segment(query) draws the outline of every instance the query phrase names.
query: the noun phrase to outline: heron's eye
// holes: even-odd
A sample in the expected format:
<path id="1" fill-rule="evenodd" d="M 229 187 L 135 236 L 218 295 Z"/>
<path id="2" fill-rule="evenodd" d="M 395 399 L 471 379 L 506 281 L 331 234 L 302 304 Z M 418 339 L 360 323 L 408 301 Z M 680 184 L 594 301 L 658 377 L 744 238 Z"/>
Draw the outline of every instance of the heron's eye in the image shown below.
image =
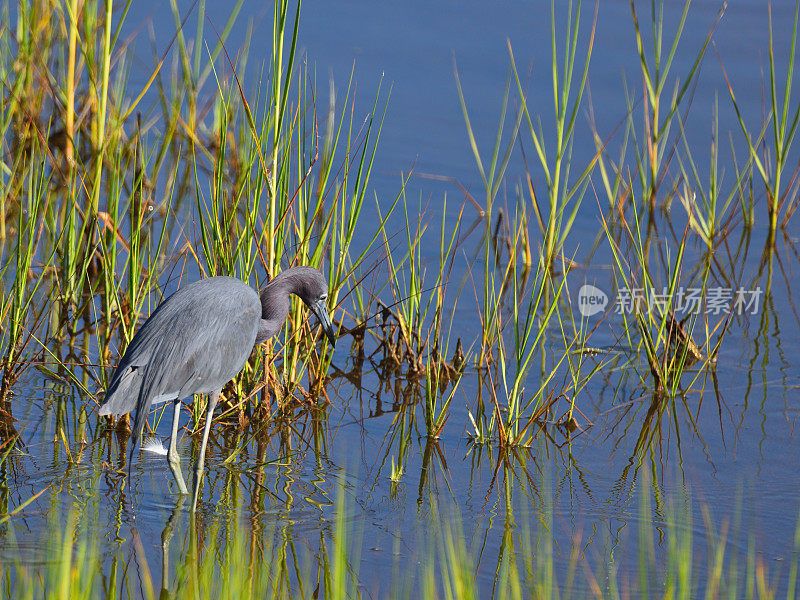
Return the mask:
<path id="1" fill-rule="evenodd" d="M 320 301 L 326 301 L 328 296 L 328 294 L 326 293 L 324 293 L 320 295 L 319 298 Z"/>

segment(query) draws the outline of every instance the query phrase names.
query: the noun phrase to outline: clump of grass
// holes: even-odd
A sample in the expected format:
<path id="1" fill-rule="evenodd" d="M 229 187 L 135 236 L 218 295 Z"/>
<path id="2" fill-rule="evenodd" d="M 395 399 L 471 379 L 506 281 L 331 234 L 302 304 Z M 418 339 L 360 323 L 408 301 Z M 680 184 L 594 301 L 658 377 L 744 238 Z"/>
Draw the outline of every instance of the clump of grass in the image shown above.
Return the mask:
<path id="1" fill-rule="evenodd" d="M 544 349 L 547 329 L 563 297 L 564 275 L 571 263 L 564 258 L 563 248 L 576 217 L 593 168 L 593 161 L 572 181 L 572 146 L 587 79 L 596 22 L 590 27 L 588 49 L 579 45 L 582 5 L 566 5 L 566 22 L 563 32 L 557 28 L 559 10 L 551 3 L 552 69 L 554 131 L 542 129 L 529 105 L 513 53 L 509 47 L 513 79 L 519 95 L 520 107 L 505 154 L 499 159 L 510 86 L 506 88 L 497 137 L 487 177 L 470 124 L 460 81 L 456 81 L 471 146 L 487 193 L 486 208 L 482 214 L 486 224 L 481 242 L 483 273 L 471 273 L 481 287 L 478 298 L 482 334 L 477 366 L 485 369 L 482 374 L 482 391 L 469 413 L 473 439 L 483 443 L 497 438 L 501 445 L 527 445 L 541 428 L 533 424 L 549 416 L 558 398 L 571 397 L 570 416 L 574 406 L 574 397 L 588 380 L 584 380 L 572 391 L 567 387 L 556 394 L 550 386 L 564 357 L 545 368 Z M 522 123 L 526 124 L 537 161 L 533 169 L 525 161 L 526 177 L 513 211 L 497 209 L 497 226 L 492 221 L 492 208 Z M 535 191 L 534 180 L 541 176 L 548 190 L 544 207 Z M 497 242 L 503 227 L 509 259 L 503 264 Z M 534 223 L 538 226 L 541 242 L 537 250 L 533 247 L 530 229 Z M 567 41 L 564 54 L 560 56 L 555 42 L 562 34 Z M 576 71 L 576 57 L 584 51 L 587 56 Z M 564 348 L 569 351 L 570 342 L 564 339 Z M 535 376 L 533 366 L 541 365 Z"/>
<path id="2" fill-rule="evenodd" d="M 796 46 L 800 3 L 795 3 L 791 40 L 787 63 L 788 67 L 783 80 L 779 75 L 775 59 L 773 32 L 772 1 L 767 3 L 769 30 L 769 73 L 767 103 L 764 123 L 756 133 L 747 127 L 743 113 L 725 73 L 730 99 L 749 149 L 749 159 L 760 177 L 766 194 L 769 240 L 773 240 L 778 227 L 784 227 L 797 208 L 798 202 L 796 181 L 798 172 L 791 162 L 790 153 L 800 119 L 800 105 L 792 101 L 791 92 L 796 54 Z"/>
<path id="3" fill-rule="evenodd" d="M 481 381 L 482 392 L 468 414 L 472 428 L 470 432 L 472 439 L 480 444 L 497 440 L 501 446 L 527 446 L 539 432 L 558 401 L 568 393 L 568 389 L 553 395 L 551 387 L 570 348 L 551 364 L 546 364 L 545 351 L 549 325 L 557 313 L 559 304 L 564 301 L 565 278 L 558 282 L 556 288 L 544 262 L 538 262 L 535 272 L 517 268 L 510 259 L 501 277 L 500 292 L 494 298 L 491 314 L 500 333 L 495 351 L 496 359 L 491 366 L 483 371 Z M 512 247 L 518 247 L 525 224 L 524 219 L 516 218 Z M 484 399 L 483 392 L 488 398 L 488 402 Z"/>
<path id="4" fill-rule="evenodd" d="M 671 134 L 676 119 L 680 119 L 680 110 L 691 98 L 691 92 L 716 25 L 724 11 L 724 5 L 700 48 L 696 53 L 690 68 L 682 77 L 672 80 L 671 73 L 676 53 L 682 38 L 691 3 L 687 0 L 683 5 L 680 18 L 671 40 L 666 40 L 663 33 L 664 3 L 652 4 L 650 8 L 650 28 L 652 39 L 646 41 L 634 3 L 630 4 L 644 91 L 644 131 L 637 136 L 637 129 L 633 120 L 634 106 L 630 95 L 628 102 L 628 126 L 635 140 L 640 137 L 642 146 L 634 145 L 635 172 L 641 200 L 651 214 L 657 207 L 659 193 L 667 206 L 673 190 L 661 190 L 663 184 L 668 181 L 669 167 L 675 144 Z M 665 41 L 668 45 L 668 51 L 664 53 Z M 672 92 L 667 87 L 673 81 Z"/>
<path id="5" fill-rule="evenodd" d="M 662 276 L 658 272 L 659 247 L 653 248 L 649 236 L 642 235 L 634 206 L 633 230 L 624 222 L 622 229 L 622 241 L 616 238 L 604 219 L 604 227 L 613 253 L 618 289 L 625 291 L 623 303 L 618 307 L 627 344 L 644 352 L 655 393 L 674 397 L 678 392 L 685 393 L 683 375 L 687 368 L 696 363 L 704 368 L 713 366 L 717 350 L 727 329 L 724 324 L 730 316 L 724 314 L 711 329 L 706 328 L 707 338 L 703 344 L 704 352 L 694 341 L 695 325 L 699 323 L 702 309 L 705 313 L 707 299 L 705 290 L 709 275 L 708 268 L 699 273 L 700 280 L 698 286 L 688 286 L 683 277 L 685 271 L 686 235 L 678 242 L 673 258 L 667 245 L 665 255 L 660 255 L 665 271 Z M 680 323 L 676 315 L 688 309 L 689 315 Z M 717 340 L 711 337 L 719 330 Z M 642 381 L 649 379 L 642 373 Z"/>
<path id="6" fill-rule="evenodd" d="M 47 206 L 48 178 L 45 163 L 37 152 L 38 141 L 34 141 L 26 163 L 19 165 L 27 179 L 24 195 L 16 208 L 16 219 L 13 233 L 15 242 L 12 257 L 0 261 L 5 263 L 0 268 L 0 316 L 4 325 L 0 330 L 0 351 L 2 370 L 0 385 L 0 400 L 3 414 L 0 418 L 5 435 L 0 436 L 6 440 L 13 429 L 9 398 L 12 388 L 32 355 L 40 353 L 35 333 L 43 321 L 46 302 L 41 302 L 40 289 L 45 279 L 45 270 L 36 265 L 37 249 L 42 236 L 41 223 L 29 216 L 40 214 Z"/>
<path id="7" fill-rule="evenodd" d="M 494 242 L 496 238 L 493 234 L 495 207 L 495 201 L 500 189 L 518 134 L 523 113 L 521 108 L 517 111 L 517 115 L 508 135 L 510 139 L 505 143 L 504 138 L 511 80 L 510 76 L 505 88 L 494 146 L 491 156 L 485 167 L 470 120 L 466 102 L 456 68 L 455 79 L 470 146 L 484 187 L 485 201 L 483 205 L 475 202 L 480 212 L 478 221 L 482 226 L 481 248 L 484 260 L 481 279 L 483 283 L 481 309 L 481 340 L 477 356 L 477 366 L 482 367 L 491 362 L 491 351 L 500 335 L 491 311 L 492 307 L 492 289 L 493 275 L 491 258 L 495 255 Z M 498 219 L 502 219 L 502 215 L 498 215 Z"/>
<path id="8" fill-rule="evenodd" d="M 572 149 L 579 112 L 586 87 L 596 28 L 598 3 L 595 10 L 594 19 L 588 33 L 581 32 L 582 1 L 573 5 L 572 0 L 564 7 L 567 14 L 565 28 L 560 32 L 556 26 L 556 2 L 551 2 L 551 53 L 554 126 L 554 132 L 544 132 L 540 121 L 536 126 L 509 41 L 509 54 L 527 129 L 538 160 L 537 166 L 543 175 L 546 188 L 546 213 L 542 208 L 534 190 L 533 180 L 535 175 L 528 170 L 525 187 L 543 239 L 539 257 L 545 271 L 553 273 L 559 256 L 577 215 L 594 166 L 593 161 L 587 165 L 574 181 L 569 178 L 573 167 Z M 556 41 L 563 36 L 566 42 L 563 55 L 559 56 Z M 588 41 L 584 49 L 579 44 L 580 34 L 586 35 Z M 576 72 L 576 58 L 580 55 L 583 63 L 580 71 Z"/>
<path id="9" fill-rule="evenodd" d="M 683 189 L 676 192 L 687 213 L 689 226 L 707 247 L 711 250 L 721 243 L 730 231 L 730 226 L 736 217 L 742 218 L 743 225 L 750 226 L 752 220 L 748 215 L 749 210 L 744 198 L 743 187 L 752 176 L 752 157 L 743 166 L 735 169 L 736 180 L 732 188 L 727 193 L 723 190 L 719 168 L 719 150 L 718 102 L 715 98 L 712 122 L 710 155 L 707 182 L 702 181 L 685 132 L 683 121 L 679 120 L 685 155 L 685 160 L 678 154 L 684 185 Z M 731 210 L 737 200 L 739 211 Z"/>
<path id="10" fill-rule="evenodd" d="M 353 113 L 355 99 L 348 88 L 342 110 L 337 106 L 335 92 L 332 88 L 324 132 L 320 130 L 315 96 L 308 72 L 292 73 L 297 31 L 295 25 L 287 56 L 277 61 L 288 66 L 281 78 L 269 80 L 267 101 L 248 102 L 239 82 L 219 89 L 216 144 L 208 168 L 213 175 L 210 198 L 206 199 L 201 186 L 199 153 L 195 165 L 199 238 L 202 251 L 200 266 L 209 274 L 230 274 L 249 281 L 258 270 L 273 276 L 283 265 L 308 264 L 328 272 L 331 309 L 336 307 L 340 292 L 367 255 L 381 228 L 358 254 L 351 254 L 354 230 L 358 224 L 377 147 L 383 115 L 377 111 L 382 89 L 378 88 L 372 110 L 359 129 Z M 269 349 L 262 359 L 258 356 L 239 381 L 250 390 L 262 379 L 271 382 L 279 408 L 288 402 L 306 372 L 309 376 L 307 395 L 318 394 L 331 357 L 326 349 L 318 359 L 302 333 L 303 314 L 298 307 L 290 314 L 285 344 L 279 354 Z M 283 30 L 275 30 L 274 48 L 283 48 Z M 343 151 L 343 156 L 336 157 L 337 148 Z M 272 104 L 279 95 L 281 105 Z M 279 94 L 273 86 L 283 85 Z M 296 90 L 295 100 L 288 92 Z"/>
<path id="11" fill-rule="evenodd" d="M 426 245 L 428 225 L 423 207 L 410 211 L 403 194 L 403 206 L 405 213 L 405 238 L 407 249 L 398 260 L 392 250 L 388 235 L 384 234 L 384 243 L 390 277 L 390 290 L 394 299 L 393 307 L 384 309 L 392 324 L 384 322 L 381 342 L 386 358 L 390 358 L 396 367 L 406 366 L 406 376 L 412 380 L 422 381 L 423 411 L 427 437 L 434 438 L 439 436 L 449 416 L 449 406 L 456 392 L 465 357 L 448 361 L 458 298 L 448 295 L 448 287 L 458 246 L 463 205 L 454 223 L 449 222 L 446 216 L 447 201 L 444 201 L 438 244 L 438 257 L 429 265 L 424 262 L 422 250 Z M 418 221 L 414 224 L 409 217 L 419 213 Z"/>

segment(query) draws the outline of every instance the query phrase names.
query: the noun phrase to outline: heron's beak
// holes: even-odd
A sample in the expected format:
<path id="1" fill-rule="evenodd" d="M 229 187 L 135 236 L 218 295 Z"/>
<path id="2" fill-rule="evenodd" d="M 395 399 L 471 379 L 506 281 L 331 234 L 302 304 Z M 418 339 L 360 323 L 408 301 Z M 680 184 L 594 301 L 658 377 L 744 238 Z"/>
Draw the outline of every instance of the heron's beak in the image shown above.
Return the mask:
<path id="1" fill-rule="evenodd" d="M 325 300 L 321 300 L 309 305 L 309 307 L 319 320 L 324 332 L 332 347 L 335 347 L 335 343 L 336 339 L 331 318 L 327 310 L 327 306 Z"/>

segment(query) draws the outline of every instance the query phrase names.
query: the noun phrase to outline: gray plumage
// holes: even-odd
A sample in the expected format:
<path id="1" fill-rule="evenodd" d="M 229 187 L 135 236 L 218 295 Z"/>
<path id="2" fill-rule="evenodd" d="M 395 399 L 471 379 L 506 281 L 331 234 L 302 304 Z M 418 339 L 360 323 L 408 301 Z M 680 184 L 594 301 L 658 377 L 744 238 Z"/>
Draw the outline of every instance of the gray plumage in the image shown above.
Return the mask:
<path id="1" fill-rule="evenodd" d="M 299 296 L 317 316 L 333 346 L 335 339 L 331 321 L 326 309 L 327 285 L 321 273 L 312 267 L 294 267 L 279 274 L 258 293 L 242 281 L 229 277 L 215 277 L 204 279 L 180 289 L 161 303 L 135 334 L 113 374 L 99 415 L 120 415 L 136 410 L 131 451 L 132 456 L 152 404 L 171 400 L 177 402 L 169 459 L 181 491 L 186 492 L 175 448 L 179 400 L 194 394 L 211 394 L 201 453 L 203 459 L 213 409 L 222 387 L 240 371 L 255 347 L 280 331 L 289 313 L 291 293 Z M 198 482 L 203 469 L 200 459 Z"/>

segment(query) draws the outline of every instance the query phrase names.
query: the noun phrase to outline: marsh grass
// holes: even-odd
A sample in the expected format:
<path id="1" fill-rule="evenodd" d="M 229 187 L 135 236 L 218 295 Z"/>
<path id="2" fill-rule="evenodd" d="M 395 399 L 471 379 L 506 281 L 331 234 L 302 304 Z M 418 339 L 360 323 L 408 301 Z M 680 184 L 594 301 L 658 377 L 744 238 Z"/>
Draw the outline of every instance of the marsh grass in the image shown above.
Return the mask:
<path id="1" fill-rule="evenodd" d="M 753 181 L 758 172 L 766 184 L 774 232 L 775 197 L 782 197 L 783 215 L 792 214 L 796 205 L 792 184 L 782 193 L 769 192 L 784 172 L 797 121 L 794 109 L 789 108 L 797 20 L 795 16 L 782 104 L 776 91 L 782 84 L 770 49 L 771 110 L 766 110 L 762 130 L 750 136 L 729 90 L 750 150 L 742 163 L 736 160 L 736 145 L 732 139 L 733 177 L 724 182 L 720 172 L 719 102 L 713 108 L 710 146 L 699 151 L 690 147 L 686 125 L 704 57 L 725 9 L 724 4 L 697 49 L 691 49 L 687 72 L 677 73 L 675 68 L 691 6 L 684 2 L 673 30 L 666 29 L 665 3 L 652 3 L 645 27 L 638 8 L 631 2 L 631 19 L 640 67 L 642 98 L 626 86 L 627 105 L 621 135 L 603 138 L 595 129 L 596 154 L 584 165 L 572 159 L 572 145 L 582 108 L 588 108 L 585 90 L 597 19 L 585 29 L 581 3 L 551 7 L 551 70 L 548 74 L 553 91 L 553 126 L 545 127 L 528 102 L 520 70 L 509 46 L 515 96 L 510 85 L 504 89 L 494 144 L 489 155 L 484 155 L 470 121 L 467 93 L 456 69 L 455 82 L 468 140 L 486 196 L 482 203 L 467 195 L 479 212 L 479 240 L 474 256 L 478 264 L 469 268 L 481 334 L 474 355 L 481 388 L 468 413 L 470 435 L 475 441 L 524 446 L 549 423 L 576 425 L 573 414 L 582 392 L 616 357 L 594 361 L 589 368 L 585 361 L 596 327 L 578 318 L 564 282 L 577 263 L 566 256 L 578 254 L 568 235 L 588 191 L 604 193 L 608 203 L 596 202 L 604 226 L 589 256 L 602 246 L 611 254 L 615 289 L 642 290 L 643 296 L 628 314 L 606 314 L 604 320 L 618 346 L 634 349 L 635 358 L 628 363 L 646 394 L 684 399 L 688 391 L 704 391 L 710 376 L 713 382 L 716 358 L 732 325 L 743 317 L 733 309 L 715 310 L 709 288 L 721 285 L 739 294 L 744 280 L 736 266 L 754 223 Z M 516 159 L 515 144 L 519 144 L 525 176 L 516 188 L 515 208 L 501 207 L 497 197 Z M 685 288 L 701 289 L 700 303 L 684 318 L 679 312 L 685 306 Z M 683 204 L 688 219 L 682 228 L 669 210 L 676 201 Z M 543 349 L 554 339 L 560 341 L 562 353 L 550 360 Z M 772 265 L 774 233 L 770 233 L 762 265 Z M 719 255 L 739 235 L 736 257 Z M 763 145 L 768 124 L 772 129 L 773 148 Z M 558 334 L 548 337 L 547 330 L 557 316 Z M 560 416 L 553 411 L 563 399 L 569 406 Z M 698 156 L 709 156 L 709 168 L 698 166 Z M 526 140 L 535 149 L 533 162 L 525 152 Z M 513 104 L 520 106 L 513 121 L 507 118 Z M 543 182 L 547 194 L 536 194 L 537 182 Z M 610 159 L 611 148 L 619 147 L 619 157 Z M 774 175 L 767 174 L 763 164 L 772 164 Z M 757 277 L 747 282 L 759 292 Z M 698 256 L 697 243 L 707 247 Z"/>
<path id="2" fill-rule="evenodd" d="M 564 256 L 564 244 L 575 220 L 592 173 L 594 161 L 582 168 L 573 180 L 572 145 L 584 94 L 593 46 L 597 13 L 587 32 L 581 27 L 582 3 L 570 3 L 563 7 L 551 2 L 551 84 L 553 92 L 553 127 L 544 128 L 528 102 L 522 79 L 510 44 L 511 77 L 505 90 L 495 145 L 487 170 L 484 166 L 469 119 L 463 91 L 456 73 L 456 82 L 470 143 L 486 192 L 486 204 L 482 216 L 486 224 L 481 244 L 483 273 L 470 273 L 479 288 L 476 294 L 481 322 L 482 338 L 477 365 L 485 368 L 481 374 L 482 390 L 469 413 L 473 440 L 483 443 L 496 440 L 502 445 L 528 445 L 552 415 L 557 399 L 568 398 L 570 420 L 576 396 L 587 381 L 573 376 L 572 387 L 567 385 L 556 391 L 554 384 L 563 360 L 570 353 L 572 340 L 562 336 L 564 355 L 549 365 L 545 356 L 546 332 L 561 303 L 570 304 L 565 294 L 565 274 L 573 265 Z M 492 221 L 494 201 L 512 155 L 511 150 L 518 138 L 521 145 L 526 178 L 518 187 L 514 209 L 497 210 L 497 226 Z M 519 106 L 505 154 L 500 153 L 512 81 L 516 89 Z M 535 153 L 535 164 L 528 164 L 520 131 L 522 123 Z M 498 231 L 505 227 L 509 260 L 503 262 L 498 247 Z M 545 202 L 536 194 L 534 181 L 544 179 L 546 191 Z M 579 32 L 587 34 L 586 48 L 581 48 Z M 566 41 L 563 51 L 556 46 L 559 38 Z M 576 58 L 585 52 L 586 56 L 576 67 Z M 535 245 L 536 233 L 541 241 Z"/>
<path id="3" fill-rule="evenodd" d="M 510 42 L 508 46 L 511 64 L 519 96 L 524 121 L 538 160 L 537 169 L 532 173 L 526 169 L 526 188 L 542 239 L 539 258 L 545 271 L 553 273 L 565 241 L 573 225 L 588 185 L 594 165 L 593 161 L 586 165 L 573 182 L 570 177 L 571 171 L 575 166 L 572 160 L 572 149 L 579 112 L 586 88 L 595 35 L 599 2 L 595 6 L 594 19 L 588 31 L 581 29 L 582 1 L 573 4 L 571 0 L 563 7 L 556 8 L 556 3 L 551 1 L 551 53 L 554 130 L 545 132 L 540 119 L 538 123 L 530 108 Z M 543 176 L 546 192 L 545 213 L 536 194 L 533 183 L 540 171 Z M 562 8 L 567 14 L 562 28 L 557 26 L 557 17 Z M 559 55 L 557 43 L 561 39 L 565 40 L 563 54 Z M 586 48 L 579 45 L 579 39 L 586 36 Z M 583 65 L 575 63 L 579 54 Z"/>
<path id="4" fill-rule="evenodd" d="M 800 120 L 800 105 L 792 101 L 791 93 L 795 67 L 797 34 L 800 3 L 795 3 L 790 46 L 786 62 L 786 71 L 782 79 L 775 57 L 773 32 L 772 1 L 767 3 L 769 39 L 768 46 L 769 68 L 764 123 L 756 129 L 749 128 L 734 90 L 725 73 L 729 96 L 749 152 L 749 158 L 759 176 L 765 192 L 769 230 L 769 240 L 773 239 L 779 227 L 783 229 L 798 206 L 797 183 L 798 169 L 790 157 L 790 151 Z"/>
<path id="5" fill-rule="evenodd" d="M 628 344 L 643 351 L 656 393 L 664 393 L 672 397 L 677 393 L 683 372 L 688 362 L 704 361 L 692 338 L 693 328 L 701 308 L 699 304 L 691 314 L 686 327 L 678 323 L 676 316 L 679 290 L 684 284 L 681 278 L 684 266 L 685 238 L 678 244 L 673 258 L 667 246 L 664 261 L 663 283 L 658 281 L 658 248 L 653 249 L 636 225 L 639 221 L 634 218 L 635 230 L 625 229 L 624 251 L 615 240 L 608 226 L 604 223 L 612 248 L 620 288 L 630 291 L 632 306 L 622 308 L 621 315 Z M 641 297 L 637 296 L 637 290 L 642 292 Z M 642 381 L 646 379 L 645 374 L 641 374 Z M 655 261 L 651 254 L 656 254 Z"/>
<path id="6" fill-rule="evenodd" d="M 674 139 L 670 136 L 676 121 L 681 118 L 680 110 L 691 101 L 691 91 L 716 26 L 725 9 L 723 5 L 714 24 L 709 31 L 702 45 L 695 55 L 689 70 L 680 77 L 672 78 L 670 74 L 683 34 L 691 2 L 686 0 L 671 40 L 664 37 L 664 2 L 652 3 L 649 12 L 649 22 L 652 39 L 647 40 L 645 32 L 639 23 L 639 17 L 634 2 L 630 4 L 644 91 L 644 131 L 637 133 L 632 95 L 628 94 L 628 126 L 634 139 L 634 166 L 642 202 L 652 211 L 659 207 L 658 196 L 662 194 L 664 202 L 668 200 L 674 191 L 660 188 L 668 181 L 669 168 L 674 152 Z M 667 88 L 671 83 L 672 91 Z"/>
<path id="7" fill-rule="evenodd" d="M 751 179 L 752 157 L 741 167 L 735 167 L 736 180 L 731 190 L 723 191 L 717 146 L 719 142 L 718 100 L 716 98 L 713 110 L 711 137 L 711 148 L 708 171 L 708 179 L 705 183 L 700 175 L 688 141 L 683 121 L 678 119 L 686 160 L 682 158 L 681 153 L 677 153 L 685 188 L 675 191 L 687 214 L 689 225 L 694 233 L 711 249 L 721 242 L 730 230 L 734 220 L 741 219 L 744 226 L 752 226 L 752 220 L 743 187 L 746 181 Z"/>
<path id="8" fill-rule="evenodd" d="M 4 290 L 0 302 L 0 309 L 5 325 L 0 332 L 0 351 L 2 355 L 2 385 L 0 389 L 0 396 L 6 398 L 20 374 L 23 364 L 34 353 L 38 353 L 33 334 L 42 322 L 44 308 L 38 293 L 45 276 L 44 271 L 35 264 L 36 251 L 42 232 L 37 221 L 28 217 L 32 214 L 37 214 L 44 208 L 47 201 L 47 178 L 44 163 L 32 156 L 28 159 L 34 162 L 27 165 L 27 192 L 24 199 L 17 208 L 15 234 L 16 244 L 13 250 L 13 257 L 4 264 L 0 272 Z"/>
<path id="9" fill-rule="evenodd" d="M 196 3 L 196 39 L 187 40 L 188 20 L 174 4 L 176 69 L 167 74 L 160 56 L 143 90 L 128 91 L 127 43 L 119 38 L 128 5 L 123 5 L 118 20 L 112 4 L 41 2 L 20 5 L 16 35 L 5 33 L 2 60 L 6 98 L 3 115 L 8 178 L 4 178 L 2 274 L 2 317 L 3 383 L 4 399 L 34 352 L 44 352 L 70 372 L 83 369 L 102 390 L 111 371 L 113 357 L 130 341 L 138 324 L 170 290 L 187 276 L 229 274 L 256 283 L 293 264 L 315 264 L 329 272 L 331 309 L 335 309 L 341 290 L 354 282 L 382 229 L 378 227 L 368 242 L 353 239 L 366 195 L 385 108 L 380 84 L 367 117 L 357 113 L 351 84 L 340 107 L 332 85 L 325 114 L 318 115 L 316 85 L 307 70 L 297 68 L 296 50 L 300 3 L 276 2 L 271 69 L 251 90 L 243 88 L 248 56 L 239 54 L 234 64 L 225 42 L 242 2 L 234 6 L 226 26 L 207 43 L 204 2 Z M 279 409 L 297 394 L 305 402 L 324 393 L 323 382 L 332 356 L 325 349 L 320 356 L 300 332 L 304 314 L 296 308 L 291 315 L 285 342 L 257 355 L 230 391 L 253 404 L 239 402 L 240 412 L 268 415 L 275 400 Z M 154 113 L 144 119 L 136 112 L 151 88 L 155 93 Z M 46 32 L 39 25 L 49 18 L 60 18 L 64 27 Z M 38 331 L 47 298 L 51 309 L 47 332 Z M 54 87 L 38 87 L 41 77 L 56 82 Z M 96 354 L 103 365 L 98 369 L 87 361 Z M 259 396 L 248 393 L 258 387 L 272 392 Z M 185 200 L 194 194 L 194 206 Z M 7 227 L 16 215 L 16 227 Z"/>
<path id="10" fill-rule="evenodd" d="M 553 511 L 553 490 L 544 473 L 538 481 L 543 499 L 541 510 L 531 511 L 530 500 L 513 482 L 523 465 L 502 464 L 498 476 L 507 483 L 497 489 L 497 516 L 489 520 L 464 519 L 446 496 L 425 498 L 429 509 L 418 517 L 428 534 L 416 544 L 402 544 L 399 532 L 392 565 L 383 574 L 361 567 L 368 558 L 359 521 L 346 518 L 354 512 L 344 486 L 339 485 L 332 500 L 335 514 L 315 532 L 291 533 L 291 525 L 273 521 L 254 527 L 234 515 L 230 520 L 220 516 L 204 524 L 198 516 L 178 528 L 174 512 L 165 525 L 160 549 L 147 550 L 133 531 L 133 569 L 107 569 L 104 564 L 117 561 L 119 550 L 101 551 L 97 530 L 78 525 L 93 520 L 73 512 L 63 522 L 52 515 L 53 535 L 46 542 L 48 560 L 29 563 L 11 559 L 5 550 L 0 561 L 0 597 L 9 598 L 167 597 L 178 598 L 304 597 L 343 598 L 377 597 L 462 599 L 483 597 L 512 598 L 615 598 L 638 597 L 669 598 L 712 597 L 795 598 L 800 542 L 800 524 L 795 529 L 794 545 L 787 563 L 775 569 L 789 571 L 782 585 L 759 553 L 762 543 L 752 531 L 742 530 L 738 516 L 716 528 L 710 507 L 699 507 L 707 531 L 703 537 L 694 530 L 688 505 L 661 507 L 658 523 L 653 523 L 651 490 L 645 471 L 641 481 L 638 526 L 609 546 L 603 544 L 601 531 L 585 538 L 580 526 L 564 529 Z M 485 537 L 496 528 L 500 544 L 487 547 Z M 558 531 L 566 538 L 553 543 Z M 8 535 L 14 546 L 13 527 Z"/>
<path id="11" fill-rule="evenodd" d="M 501 445 L 528 445 L 535 433 L 534 422 L 542 416 L 542 406 L 545 402 L 547 385 L 555 374 L 558 364 L 548 373 L 540 371 L 538 383 L 532 385 L 531 370 L 535 363 L 534 359 L 542 354 L 548 324 L 553 315 L 563 287 L 551 291 L 544 265 L 540 264 L 532 277 L 522 273 L 509 264 L 505 274 L 511 294 L 507 299 L 510 315 L 506 325 L 502 303 L 507 300 L 501 294 L 497 297 L 493 314 L 500 315 L 498 327 L 502 333 L 508 326 L 511 340 L 508 344 L 501 335 L 497 347 L 497 362 L 488 372 L 489 387 L 487 392 L 490 396 L 493 410 L 489 413 L 482 407 L 476 407 L 476 415 L 469 415 L 475 428 L 474 435 L 475 440 L 485 442 L 497 435 Z M 525 282 L 530 278 L 530 289 L 525 288 Z"/>
<path id="12" fill-rule="evenodd" d="M 778 71 L 771 51 L 772 122 L 776 175 L 767 177 L 765 155 L 755 150 L 766 136 L 745 134 L 751 151 L 725 190 L 717 174 L 718 132 L 714 126 L 709 179 L 703 182 L 684 129 L 685 110 L 716 23 L 712 26 L 683 78 L 674 75 L 673 65 L 690 7 L 687 1 L 671 38 L 663 34 L 664 5 L 651 6 L 649 41 L 633 3 L 631 13 L 642 77 L 643 126 L 635 118 L 637 102 L 630 91 L 619 160 L 609 160 L 609 141 L 595 131 L 596 153 L 586 165 L 576 165 L 572 149 L 586 93 L 597 15 L 586 27 L 582 3 L 551 7 L 553 127 L 544 127 L 526 95 L 524 77 L 509 46 L 510 67 L 491 153 L 484 156 L 471 125 L 466 94 L 456 70 L 455 81 L 469 143 L 485 190 L 479 208 L 475 260 L 455 290 L 451 278 L 457 258 L 475 237 L 461 227 L 466 202 L 454 222 L 442 214 L 437 257 L 430 269 L 425 244 L 427 223 L 410 216 L 403 177 L 392 201 L 376 198 L 378 224 L 365 235 L 358 234 L 387 104 L 380 82 L 368 113 L 358 113 L 352 72 L 342 99 L 332 81 L 324 104 L 318 83 L 296 54 L 301 3 L 275 2 L 271 54 L 266 70 L 225 44 L 241 2 L 221 29 L 207 26 L 203 1 L 184 14 L 173 4 L 176 32 L 168 48 L 158 50 L 144 88 L 129 90 L 129 42 L 119 35 L 129 5 L 122 5 L 115 24 L 112 4 L 39 1 L 20 6 L 15 33 L 3 36 L 5 178 L 2 269 L 4 282 L 2 343 L 5 396 L 26 366 L 46 356 L 98 401 L 116 354 L 129 342 L 139 322 L 169 292 L 188 278 L 229 273 L 257 285 L 287 266 L 309 263 L 325 269 L 331 286 L 330 303 L 342 335 L 351 335 L 359 366 L 372 349 L 383 350 L 385 375 L 405 374 L 422 406 L 427 437 L 438 437 L 449 418 L 461 371 L 474 363 L 481 390 L 468 415 L 475 440 L 526 446 L 545 422 L 561 422 L 555 400 L 569 403 L 562 415 L 570 422 L 580 396 L 603 363 L 584 371 L 584 352 L 595 329 L 575 319 L 565 280 L 576 264 L 569 234 L 597 171 L 611 210 L 603 218 L 619 284 L 658 288 L 649 246 L 659 227 L 654 209 L 682 200 L 689 224 L 668 258 L 666 289 L 674 294 L 687 271 L 704 286 L 710 279 L 710 267 L 687 265 L 687 249 L 695 238 L 711 248 L 727 240 L 735 223 L 751 223 L 749 190 L 756 171 L 774 187 L 786 222 L 795 204 L 783 182 L 797 115 L 789 111 L 791 67 L 780 112 Z M 284 337 L 258 352 L 226 392 L 228 421 L 255 422 L 324 400 L 333 360 L 328 346 L 309 343 L 302 309 L 293 308 Z M 712 364 L 731 320 L 678 323 L 671 307 L 622 320 L 614 337 L 641 351 L 652 377 L 639 379 L 656 392 L 679 393 L 686 363 Z M 455 311 L 464 311 L 463 289 L 474 289 L 480 339 L 466 340 L 453 329 Z M 525 174 L 510 208 L 499 200 L 519 146 Z M 404 227 L 387 229 L 397 206 L 405 208 Z M 44 32 L 38 25 L 44 17 L 59 18 L 64 27 Z M 549 360 L 544 347 L 559 341 L 561 356 Z M 374 279 L 384 268 L 389 273 L 388 286 Z M 41 316 L 45 306 L 52 308 L 46 330 Z M 155 96 L 150 112 L 142 115 L 149 93 Z M 705 329 L 705 340 L 695 341 L 698 329 Z M 535 149 L 530 163 L 525 148 Z"/>

